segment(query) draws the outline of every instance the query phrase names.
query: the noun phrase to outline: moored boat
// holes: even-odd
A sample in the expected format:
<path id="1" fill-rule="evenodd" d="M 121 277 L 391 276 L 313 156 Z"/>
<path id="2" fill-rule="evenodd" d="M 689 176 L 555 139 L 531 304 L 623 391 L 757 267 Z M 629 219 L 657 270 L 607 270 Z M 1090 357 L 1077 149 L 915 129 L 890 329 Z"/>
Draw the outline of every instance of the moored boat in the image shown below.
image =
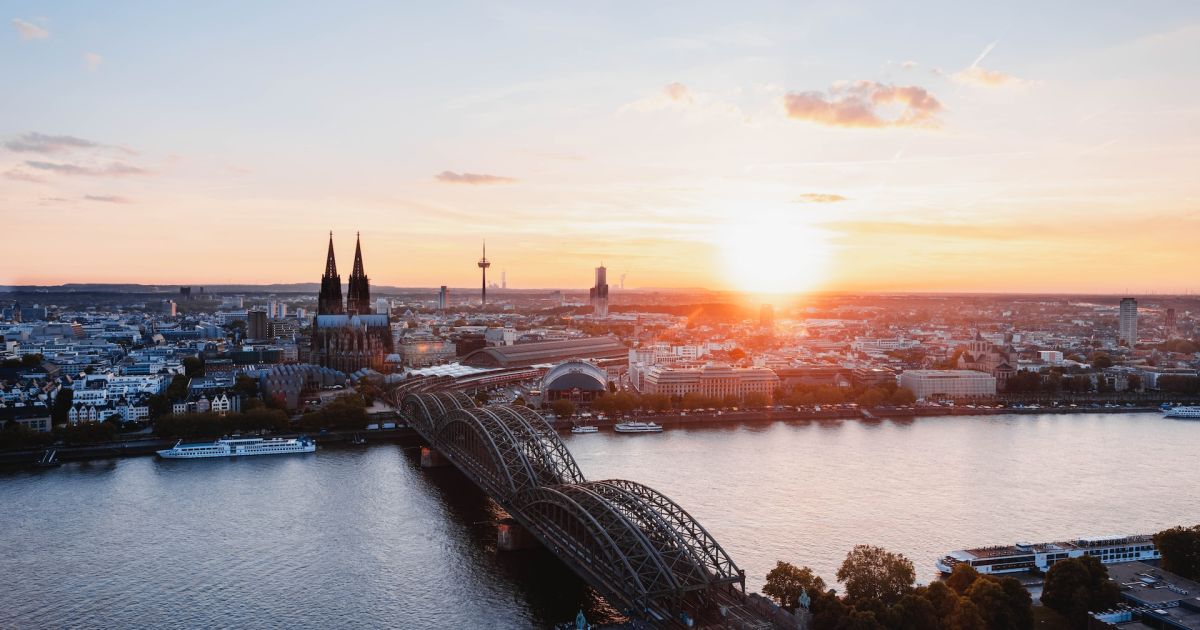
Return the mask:
<path id="1" fill-rule="evenodd" d="M 1166 409 L 1163 416 L 1169 418 L 1188 419 L 1196 419 L 1200 420 L 1200 406 L 1177 406 Z"/>
<path id="2" fill-rule="evenodd" d="M 597 433 L 600 429 L 594 425 L 576 425 L 571 428 L 571 432 L 575 434 L 593 433 Z"/>
<path id="3" fill-rule="evenodd" d="M 316 451 L 316 442 L 306 436 L 295 438 L 275 438 L 271 439 L 253 438 L 220 439 L 209 443 L 184 444 L 180 440 L 173 448 L 156 451 L 159 456 L 165 458 L 200 458 L 227 457 L 297 453 L 308 453 Z"/>
<path id="4" fill-rule="evenodd" d="M 1046 543 L 1033 543 L 1019 542 L 1014 545 L 1003 545 L 953 551 L 935 562 L 940 573 L 949 574 L 957 564 L 967 564 L 982 574 L 1001 574 L 1034 570 L 1047 571 L 1056 561 L 1090 555 L 1105 564 L 1117 562 L 1156 560 L 1162 558 L 1150 535 L 1128 535 L 1073 539 L 1069 541 Z"/>
<path id="5" fill-rule="evenodd" d="M 645 422 L 636 421 L 632 422 L 617 423 L 614 427 L 615 431 L 621 433 L 655 433 L 663 431 L 662 425 L 652 422 Z"/>

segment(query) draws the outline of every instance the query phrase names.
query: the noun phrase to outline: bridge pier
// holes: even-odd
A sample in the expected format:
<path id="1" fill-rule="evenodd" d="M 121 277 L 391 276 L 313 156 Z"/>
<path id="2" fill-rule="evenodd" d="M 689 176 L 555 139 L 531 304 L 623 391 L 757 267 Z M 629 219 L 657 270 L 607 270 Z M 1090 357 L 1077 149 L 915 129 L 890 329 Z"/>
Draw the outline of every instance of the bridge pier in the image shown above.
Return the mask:
<path id="1" fill-rule="evenodd" d="M 443 467 L 449 465 L 449 461 L 437 451 L 427 447 L 421 447 L 421 455 L 420 464 L 422 468 L 434 468 Z"/>
<path id="2" fill-rule="evenodd" d="M 537 540 L 527 530 L 514 520 L 509 517 L 497 523 L 497 548 L 501 551 L 515 551 L 535 548 L 538 544 Z"/>

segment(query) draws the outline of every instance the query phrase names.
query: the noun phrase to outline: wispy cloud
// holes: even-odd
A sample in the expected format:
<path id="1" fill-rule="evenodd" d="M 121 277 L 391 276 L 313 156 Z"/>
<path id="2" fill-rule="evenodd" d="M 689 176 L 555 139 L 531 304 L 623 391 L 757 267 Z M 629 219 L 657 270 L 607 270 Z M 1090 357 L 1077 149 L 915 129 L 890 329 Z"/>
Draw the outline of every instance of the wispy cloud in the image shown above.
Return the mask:
<path id="1" fill-rule="evenodd" d="M 126 197 L 113 195 L 85 195 L 83 199 L 90 201 L 109 203 L 124 204 L 132 203 L 132 199 Z"/>
<path id="2" fill-rule="evenodd" d="M 28 160 L 24 162 L 28 167 L 44 171 L 71 176 L 118 177 L 134 175 L 145 175 L 151 172 L 147 170 L 119 162 L 113 162 L 103 166 L 96 167 L 65 163 L 59 163 Z"/>
<path id="3" fill-rule="evenodd" d="M 47 154 L 55 154 L 77 149 L 93 148 L 101 146 L 99 143 L 76 137 L 65 135 L 51 135 L 35 132 L 31 132 L 19 136 L 15 139 L 4 142 L 3 146 L 10 151 L 19 152 L 27 152 Z"/>
<path id="4" fill-rule="evenodd" d="M 834 203 L 846 201 L 849 199 L 839 194 L 815 193 L 806 193 L 799 196 L 796 201 L 800 203 Z"/>
<path id="5" fill-rule="evenodd" d="M 509 177 L 486 174 L 466 173 L 458 173 L 450 171 L 443 171 L 435 176 L 435 179 L 443 183 L 477 185 L 490 185 L 515 183 L 517 179 Z"/>
<path id="6" fill-rule="evenodd" d="M 994 40 L 976 58 L 971 65 L 964 69 L 950 75 L 954 81 L 964 84 L 986 87 L 994 87 L 1022 85 L 1030 82 L 1000 71 L 987 69 L 981 66 L 982 61 L 993 51 L 999 42 Z"/>
<path id="7" fill-rule="evenodd" d="M 46 183 L 46 179 L 41 176 L 18 169 L 11 169 L 4 173 L 4 176 L 9 179 L 16 181 L 22 181 L 36 183 Z"/>
<path id="8" fill-rule="evenodd" d="M 789 118 L 809 121 L 831 126 L 867 128 L 906 127 L 935 127 L 938 122 L 936 117 L 943 109 L 939 100 L 922 87 L 914 86 L 898 86 L 870 81 L 857 81 L 850 83 L 838 83 L 831 87 L 828 93 L 812 91 L 806 92 L 788 92 L 783 99 L 784 110 Z"/>
<path id="9" fill-rule="evenodd" d="M 48 30 L 30 22 L 15 17 L 11 22 L 22 40 L 35 40 L 48 38 L 50 34 Z"/>
<path id="10" fill-rule="evenodd" d="M 746 117 L 737 105 L 725 101 L 715 95 L 695 92 L 682 82 L 673 82 L 664 86 L 660 91 L 622 106 L 618 111 L 622 113 L 634 112 L 645 113 L 668 110 L 672 110 L 686 113 L 693 119 L 708 119 L 727 116 L 745 119 Z"/>
<path id="11" fill-rule="evenodd" d="M 103 64 L 103 58 L 100 54 L 92 52 L 86 52 L 83 56 L 84 64 L 87 69 L 91 71 L 95 71 Z"/>

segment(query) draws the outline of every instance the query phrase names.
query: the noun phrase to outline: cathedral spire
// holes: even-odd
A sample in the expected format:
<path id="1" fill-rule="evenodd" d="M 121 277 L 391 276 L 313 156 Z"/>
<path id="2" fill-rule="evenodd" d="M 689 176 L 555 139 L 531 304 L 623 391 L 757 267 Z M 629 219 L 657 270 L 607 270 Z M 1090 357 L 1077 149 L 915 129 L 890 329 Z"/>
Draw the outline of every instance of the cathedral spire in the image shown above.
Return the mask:
<path id="1" fill-rule="evenodd" d="M 321 280 L 321 287 L 318 299 L 318 315 L 335 314 L 340 314 L 344 312 L 342 297 L 340 276 L 337 272 L 332 235 L 331 231 L 328 249 L 326 267 Z"/>
<path id="2" fill-rule="evenodd" d="M 330 231 L 326 266 L 326 269 L 323 277 L 337 277 L 337 273 L 332 231 Z"/>
<path id="3" fill-rule="evenodd" d="M 371 313 L 369 289 L 369 281 L 364 269 L 361 250 L 361 237 L 356 235 L 356 249 L 352 273 L 349 279 L 347 302 L 347 311 L 351 314 L 367 314 Z"/>
<path id="4" fill-rule="evenodd" d="M 352 277 L 365 277 L 363 266 L 361 250 L 361 239 L 360 234 L 356 232 L 356 248 L 351 278 Z"/>

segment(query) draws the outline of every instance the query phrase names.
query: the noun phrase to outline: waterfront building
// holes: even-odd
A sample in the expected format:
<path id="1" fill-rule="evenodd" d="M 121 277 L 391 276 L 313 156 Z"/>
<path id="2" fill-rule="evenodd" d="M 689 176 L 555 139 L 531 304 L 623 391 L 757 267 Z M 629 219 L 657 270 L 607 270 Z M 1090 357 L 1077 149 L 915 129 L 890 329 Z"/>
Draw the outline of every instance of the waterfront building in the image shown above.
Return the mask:
<path id="1" fill-rule="evenodd" d="M 541 388 L 544 393 L 546 402 L 565 398 L 577 403 L 589 403 L 608 389 L 609 377 L 606 370 L 592 362 L 581 360 L 572 360 L 561 363 L 547 371 L 542 380 Z"/>
<path id="2" fill-rule="evenodd" d="M 596 318 L 603 319 L 608 316 L 608 301 L 609 287 L 606 281 L 606 268 L 602 265 L 595 269 L 595 283 L 589 292 L 591 306 L 593 307 L 593 313 Z"/>
<path id="3" fill-rule="evenodd" d="M 1126 344 L 1131 347 L 1136 344 L 1138 337 L 1138 307 L 1136 299 L 1132 298 L 1124 298 L 1120 301 L 1119 312 L 1119 341 Z"/>
<path id="4" fill-rule="evenodd" d="M 327 258 L 327 262 L 318 299 L 318 314 L 314 317 L 311 338 L 311 360 L 318 365 L 349 373 L 365 368 L 384 370 L 386 356 L 394 352 L 394 343 L 388 314 L 374 314 L 370 312 L 369 281 L 364 269 L 360 239 L 356 239 L 356 253 L 345 307 L 341 301 L 340 276 L 337 271 L 331 234 Z"/>
<path id="5" fill-rule="evenodd" d="M 901 373 L 899 381 L 900 387 L 910 390 L 918 400 L 963 399 L 993 397 L 997 391 L 997 380 L 995 376 L 980 371 L 959 369 L 960 370 L 907 370 Z"/>
<path id="6" fill-rule="evenodd" d="M 780 383 L 780 379 L 772 370 L 765 368 L 737 368 L 726 365 L 708 364 L 698 368 L 681 368 L 665 366 L 652 366 L 643 371 L 640 379 L 644 394 L 662 394 L 677 397 L 694 394 L 718 398 L 731 397 L 742 398 L 751 393 L 763 394 L 769 400 Z"/>

